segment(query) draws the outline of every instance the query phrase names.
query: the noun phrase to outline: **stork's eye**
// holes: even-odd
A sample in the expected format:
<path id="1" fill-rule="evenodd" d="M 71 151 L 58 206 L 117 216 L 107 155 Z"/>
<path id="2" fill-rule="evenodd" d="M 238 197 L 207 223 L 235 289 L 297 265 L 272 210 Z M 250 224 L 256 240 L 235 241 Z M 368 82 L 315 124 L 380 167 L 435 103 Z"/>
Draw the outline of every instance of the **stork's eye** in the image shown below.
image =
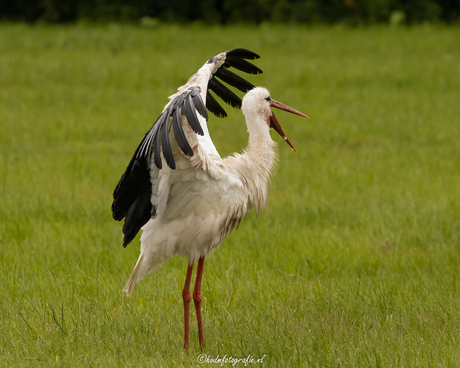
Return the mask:
<path id="1" fill-rule="evenodd" d="M 269 102 L 271 99 L 271 97 L 269 96 L 266 98 L 264 99 Z"/>

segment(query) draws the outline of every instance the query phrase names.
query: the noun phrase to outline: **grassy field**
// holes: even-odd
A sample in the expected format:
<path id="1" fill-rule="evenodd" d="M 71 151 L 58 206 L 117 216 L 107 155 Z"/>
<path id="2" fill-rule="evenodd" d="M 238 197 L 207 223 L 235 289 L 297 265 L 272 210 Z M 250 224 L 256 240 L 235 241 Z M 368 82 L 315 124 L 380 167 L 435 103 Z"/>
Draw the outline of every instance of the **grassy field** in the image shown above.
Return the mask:
<path id="1" fill-rule="evenodd" d="M 291 28 L 278 26 L 215 28 L 166 26 L 150 29 L 113 25 L 94 27 L 32 27 L 0 24 L 0 367 L 133 367 L 222 366 L 217 363 L 198 363 L 199 349 L 194 310 L 191 314 L 191 348 L 188 357 L 183 350 L 183 311 L 181 295 L 187 260 L 175 258 L 138 285 L 129 299 L 120 292 L 138 257 L 139 240 L 122 249 L 121 223 L 111 220 L 111 194 L 138 143 L 172 94 L 211 56 L 234 47 L 246 47 L 262 55 L 257 63 L 266 73 L 249 78 L 254 84 L 269 87 L 273 97 L 313 117 L 311 122 L 280 112 L 276 115 L 299 153 L 295 154 L 278 137 L 280 162 L 265 215 L 251 215 L 206 262 L 203 281 L 204 353 L 210 357 L 263 358 L 263 364 L 251 363 L 247 367 L 458 367 L 460 358 L 460 28 L 425 26 L 414 28 Z M 208 126 L 222 156 L 243 149 L 248 139 L 241 112 L 228 107 L 228 119 L 211 118 Z"/>

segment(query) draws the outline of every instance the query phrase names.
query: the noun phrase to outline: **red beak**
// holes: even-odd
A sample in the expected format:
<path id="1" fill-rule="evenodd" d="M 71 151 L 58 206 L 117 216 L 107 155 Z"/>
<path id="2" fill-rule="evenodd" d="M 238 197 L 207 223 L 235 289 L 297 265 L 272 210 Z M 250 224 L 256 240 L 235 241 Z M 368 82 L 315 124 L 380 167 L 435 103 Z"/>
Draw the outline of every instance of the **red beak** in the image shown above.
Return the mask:
<path id="1" fill-rule="evenodd" d="M 295 152 L 297 152 L 295 148 L 290 141 L 282 129 L 274 114 L 269 118 L 270 122 L 270 127 L 275 129 L 278 133 L 291 147 Z M 282 103 L 272 99 L 271 107 L 274 107 L 294 114 L 310 119 L 308 116 Z"/>

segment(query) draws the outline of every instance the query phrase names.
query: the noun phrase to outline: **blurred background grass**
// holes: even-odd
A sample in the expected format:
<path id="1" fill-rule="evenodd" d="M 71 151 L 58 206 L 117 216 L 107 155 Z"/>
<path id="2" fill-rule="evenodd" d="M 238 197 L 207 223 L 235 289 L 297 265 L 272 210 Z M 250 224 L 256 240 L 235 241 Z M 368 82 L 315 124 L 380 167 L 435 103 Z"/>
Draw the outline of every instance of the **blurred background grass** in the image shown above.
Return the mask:
<path id="1" fill-rule="evenodd" d="M 296 154 L 279 139 L 280 164 L 264 216 L 251 215 L 206 263 L 203 282 L 205 354 L 263 357 L 266 366 L 455 366 L 460 360 L 458 349 L 460 299 L 458 289 L 460 209 L 460 69 L 459 28 L 427 24 L 412 28 L 319 26 L 315 27 L 261 26 L 219 27 L 161 25 L 153 29 L 117 24 L 102 26 L 35 26 L 2 24 L 0 28 L 0 259 L 2 265 L 0 303 L 1 362 L 6 366 L 194 366 L 200 352 L 193 324 L 189 357 L 182 352 L 182 290 L 187 260 L 175 258 L 137 286 L 130 299 L 120 292 L 135 263 L 139 251 L 137 239 L 126 250 L 121 247 L 121 224 L 111 220 L 111 195 L 134 150 L 171 95 L 213 54 L 243 46 L 262 55 L 257 64 L 265 74 L 250 77 L 250 82 L 268 87 L 273 97 L 313 117 L 309 122 L 278 112 L 278 119 L 300 153 Z M 209 125 L 215 144 L 223 156 L 244 148 L 248 137 L 241 112 L 227 107 L 228 119 L 210 118 Z"/>

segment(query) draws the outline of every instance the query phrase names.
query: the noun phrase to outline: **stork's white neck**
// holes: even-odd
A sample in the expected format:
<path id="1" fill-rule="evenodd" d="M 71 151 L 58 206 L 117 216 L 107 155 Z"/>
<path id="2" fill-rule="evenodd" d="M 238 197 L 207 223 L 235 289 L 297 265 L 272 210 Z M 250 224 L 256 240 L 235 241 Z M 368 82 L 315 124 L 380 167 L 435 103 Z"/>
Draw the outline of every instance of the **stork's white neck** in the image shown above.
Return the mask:
<path id="1" fill-rule="evenodd" d="M 267 121 L 269 117 L 263 116 L 266 114 L 255 113 L 245 117 L 249 135 L 249 142 L 245 153 L 249 155 L 256 162 L 264 162 L 271 161 L 270 158 L 275 156 L 274 148 L 276 144 L 272 139 L 270 135 L 270 130 Z"/>
<path id="2" fill-rule="evenodd" d="M 248 145 L 244 153 L 249 156 L 256 164 L 261 163 L 266 163 L 272 160 L 268 159 L 276 156 L 275 149 L 277 143 L 272 140 L 268 130 L 266 133 L 250 134 L 249 139 Z"/>
<path id="3" fill-rule="evenodd" d="M 243 154 L 244 159 L 246 166 L 244 181 L 246 187 L 246 191 L 248 195 L 248 208 L 254 208 L 257 212 L 266 207 L 268 197 L 270 178 L 274 170 L 275 164 L 277 159 L 277 155 L 275 149 L 276 143 L 271 139 L 268 128 L 265 133 L 259 132 L 256 134 L 250 134 L 249 139 L 249 143 Z"/>

